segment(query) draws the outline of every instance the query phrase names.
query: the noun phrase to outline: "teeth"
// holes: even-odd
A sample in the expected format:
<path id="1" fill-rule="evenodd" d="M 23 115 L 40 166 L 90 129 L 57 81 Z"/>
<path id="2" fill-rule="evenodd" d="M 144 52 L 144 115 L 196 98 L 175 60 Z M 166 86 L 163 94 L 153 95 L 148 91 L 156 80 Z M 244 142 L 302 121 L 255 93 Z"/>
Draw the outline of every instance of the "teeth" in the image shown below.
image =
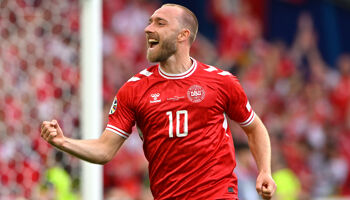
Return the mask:
<path id="1" fill-rule="evenodd" d="M 148 39 L 149 44 L 150 43 L 155 43 L 159 41 L 155 39 L 154 39 Z"/>

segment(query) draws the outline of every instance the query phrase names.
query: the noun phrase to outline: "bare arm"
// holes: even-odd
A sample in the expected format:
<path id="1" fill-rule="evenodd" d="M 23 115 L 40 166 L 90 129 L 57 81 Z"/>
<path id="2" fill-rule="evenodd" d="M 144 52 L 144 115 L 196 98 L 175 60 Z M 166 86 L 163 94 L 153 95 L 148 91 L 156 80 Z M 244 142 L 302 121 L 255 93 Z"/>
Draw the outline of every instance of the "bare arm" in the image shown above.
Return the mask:
<path id="1" fill-rule="evenodd" d="M 256 188 L 258 193 L 265 199 L 271 199 L 272 196 L 276 189 L 276 185 L 272 178 L 271 173 L 271 150 L 270 139 L 267 131 L 264 125 L 257 115 L 253 122 L 248 126 L 242 128 L 248 136 L 248 140 L 249 146 L 258 167 L 259 173 L 256 184 Z"/>
<path id="2" fill-rule="evenodd" d="M 63 135 L 63 133 L 56 120 L 50 121 L 52 122 L 45 121 L 42 123 L 41 130 L 41 137 L 49 143 L 59 149 L 79 158 L 92 163 L 100 164 L 104 164 L 111 160 L 124 142 L 125 140 L 124 138 L 110 131 L 106 130 L 103 133 L 98 139 L 82 140 L 68 138 Z"/>
<path id="3" fill-rule="evenodd" d="M 267 173 L 271 173 L 271 149 L 269 136 L 267 131 L 265 127 L 258 116 L 256 114 L 254 121 L 249 126 L 243 127 L 242 127 L 248 137 L 249 146 L 257 165 L 259 172 L 263 171 Z"/>

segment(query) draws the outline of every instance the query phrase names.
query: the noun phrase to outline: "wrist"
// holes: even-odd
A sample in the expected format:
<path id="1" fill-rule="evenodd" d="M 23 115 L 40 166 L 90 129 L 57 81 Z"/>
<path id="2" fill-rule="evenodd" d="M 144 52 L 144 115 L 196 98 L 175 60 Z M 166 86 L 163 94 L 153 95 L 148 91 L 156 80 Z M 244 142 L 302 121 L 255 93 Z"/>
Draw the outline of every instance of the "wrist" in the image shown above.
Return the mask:
<path id="1" fill-rule="evenodd" d="M 258 173 L 262 173 L 271 175 L 271 170 L 269 169 L 262 169 L 258 171 L 260 172 Z"/>
<path id="2" fill-rule="evenodd" d="M 52 143 L 52 145 L 61 150 L 62 150 L 66 149 L 67 143 L 68 143 L 67 138 L 63 136 L 63 137 L 56 141 L 54 142 L 56 143 Z"/>

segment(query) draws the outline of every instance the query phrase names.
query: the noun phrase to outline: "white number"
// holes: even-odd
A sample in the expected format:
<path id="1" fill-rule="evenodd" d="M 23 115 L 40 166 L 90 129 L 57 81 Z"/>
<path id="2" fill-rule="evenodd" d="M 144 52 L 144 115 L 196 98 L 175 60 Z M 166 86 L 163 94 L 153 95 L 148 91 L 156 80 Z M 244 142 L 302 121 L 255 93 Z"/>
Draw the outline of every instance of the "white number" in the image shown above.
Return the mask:
<path id="1" fill-rule="evenodd" d="M 188 115 L 187 110 L 181 110 L 176 112 L 177 117 L 176 132 L 177 137 L 184 137 L 188 135 Z M 184 114 L 184 123 L 183 127 L 184 131 L 183 133 L 180 133 L 180 120 L 181 114 Z"/>
<path id="2" fill-rule="evenodd" d="M 169 137 L 172 138 L 173 138 L 173 122 L 172 111 L 169 111 L 165 114 L 169 115 Z"/>
<path id="3" fill-rule="evenodd" d="M 186 137 L 188 134 L 188 114 L 187 110 L 180 110 L 176 112 L 176 136 L 179 137 Z M 172 111 L 169 111 L 166 113 L 169 117 L 169 137 L 171 138 L 175 137 L 173 135 L 173 120 Z M 185 115 L 184 116 L 183 133 L 180 133 L 180 121 L 181 115 Z"/>

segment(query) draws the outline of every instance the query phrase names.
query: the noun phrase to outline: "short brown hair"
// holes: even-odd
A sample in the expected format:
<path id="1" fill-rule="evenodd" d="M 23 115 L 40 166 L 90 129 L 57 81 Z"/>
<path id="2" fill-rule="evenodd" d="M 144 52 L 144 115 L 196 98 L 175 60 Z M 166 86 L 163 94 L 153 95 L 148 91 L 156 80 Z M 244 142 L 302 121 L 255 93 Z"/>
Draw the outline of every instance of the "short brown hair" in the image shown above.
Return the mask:
<path id="1" fill-rule="evenodd" d="M 190 37 L 189 40 L 191 45 L 194 41 L 196 37 L 198 30 L 198 22 L 197 18 L 193 12 L 187 8 L 181 5 L 168 3 L 161 6 L 173 6 L 181 8 L 184 12 L 181 17 L 182 24 L 187 28 L 190 30 Z"/>

